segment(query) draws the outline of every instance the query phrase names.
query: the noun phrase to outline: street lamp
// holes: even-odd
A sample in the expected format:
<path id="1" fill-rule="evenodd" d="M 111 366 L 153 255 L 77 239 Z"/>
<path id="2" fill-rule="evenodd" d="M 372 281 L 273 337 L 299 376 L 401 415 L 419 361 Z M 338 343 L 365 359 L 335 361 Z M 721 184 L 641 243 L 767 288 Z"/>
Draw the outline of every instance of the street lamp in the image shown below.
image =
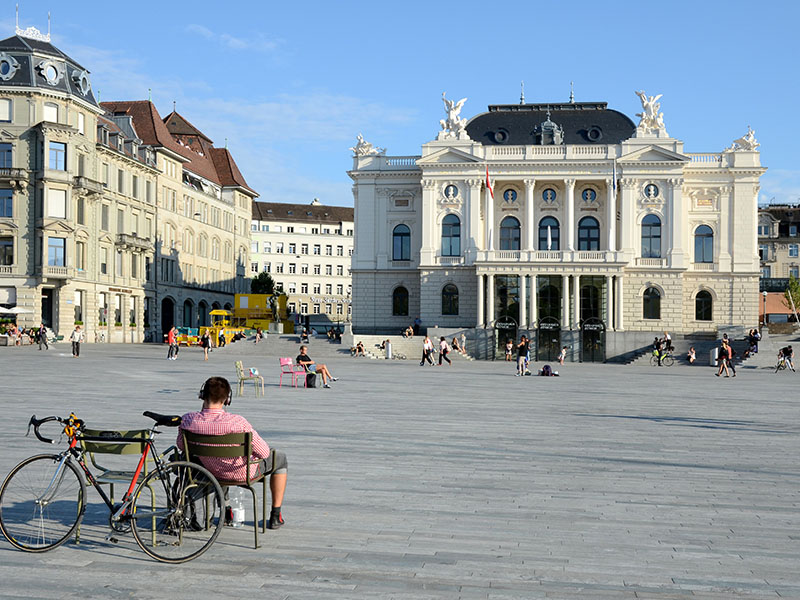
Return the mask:
<path id="1" fill-rule="evenodd" d="M 766 326 L 767 322 L 767 299 L 768 293 L 765 289 L 762 293 L 764 302 L 763 315 L 762 328 Z"/>

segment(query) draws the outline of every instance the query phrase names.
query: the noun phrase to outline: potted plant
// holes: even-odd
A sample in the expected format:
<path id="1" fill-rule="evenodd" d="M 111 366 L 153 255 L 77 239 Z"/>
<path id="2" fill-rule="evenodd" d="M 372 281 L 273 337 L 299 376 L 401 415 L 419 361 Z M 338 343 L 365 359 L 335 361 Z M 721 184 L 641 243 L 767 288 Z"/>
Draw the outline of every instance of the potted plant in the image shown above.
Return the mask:
<path id="1" fill-rule="evenodd" d="M 118 327 L 122 327 L 122 323 L 120 322 L 116 322 L 115 321 L 114 326 L 120 328 Z"/>
<path id="2" fill-rule="evenodd" d="M 108 322 L 100 320 L 98 324 L 101 327 L 106 327 L 107 325 L 107 323 Z"/>
<path id="3" fill-rule="evenodd" d="M 130 324 L 129 322 L 129 327 L 132 328 L 136 328 L 136 323 L 132 322 Z"/>
<path id="4" fill-rule="evenodd" d="M 79 320 L 75 320 L 74 323 L 75 326 L 79 325 L 83 326 L 83 321 Z"/>

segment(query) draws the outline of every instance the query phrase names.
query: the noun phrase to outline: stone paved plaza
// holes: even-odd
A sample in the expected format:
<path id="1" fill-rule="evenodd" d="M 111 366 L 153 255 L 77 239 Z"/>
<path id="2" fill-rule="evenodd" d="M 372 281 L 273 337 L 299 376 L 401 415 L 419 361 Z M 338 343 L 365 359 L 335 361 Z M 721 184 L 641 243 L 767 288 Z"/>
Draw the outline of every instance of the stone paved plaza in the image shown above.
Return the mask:
<path id="1" fill-rule="evenodd" d="M 240 358 L 266 375 L 266 398 L 254 398 L 252 387 L 230 407 L 248 418 L 271 444 L 286 451 L 291 469 L 284 509 L 286 527 L 263 535 L 261 550 L 252 549 L 252 529 L 225 529 L 216 544 L 200 559 L 174 567 L 147 558 L 127 534 L 116 545 L 105 541 L 107 515 L 99 502 L 88 506 L 82 540 L 41 555 L 20 553 L 0 537 L 0 595 L 4 598 L 167 598 L 202 597 L 316 599 L 734 598 L 800 598 L 800 405 L 797 374 L 742 367 L 736 379 L 717 379 L 709 367 L 652 368 L 605 365 L 566 365 L 560 378 L 514 378 L 511 363 L 457 362 L 451 368 L 420 368 L 415 361 L 377 361 L 351 358 L 325 342 L 312 343 L 309 354 L 341 378 L 331 389 L 301 390 L 278 386 L 278 355 L 296 355 L 296 344 L 270 339 L 266 345 L 239 344 L 214 352 L 206 363 L 198 349 L 182 350 L 178 362 L 165 361 L 166 348 L 153 346 L 84 346 L 82 359 L 74 361 L 64 343 L 42 353 L 32 348 L 0 348 L 4 426 L 0 432 L 0 477 L 24 457 L 49 450 L 24 432 L 30 415 L 66 414 L 71 410 L 96 427 L 146 427 L 143 409 L 178 414 L 200 407 L 196 392 L 207 375 L 235 376 L 233 361 Z M 159 437 L 161 448 L 174 440 L 174 429 Z"/>

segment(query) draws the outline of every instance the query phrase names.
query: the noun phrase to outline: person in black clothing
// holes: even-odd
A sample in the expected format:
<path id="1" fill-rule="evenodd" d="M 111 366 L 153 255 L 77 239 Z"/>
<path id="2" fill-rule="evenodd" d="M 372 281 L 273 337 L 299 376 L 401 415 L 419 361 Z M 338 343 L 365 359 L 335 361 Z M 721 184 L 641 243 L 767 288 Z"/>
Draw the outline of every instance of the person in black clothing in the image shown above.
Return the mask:
<path id="1" fill-rule="evenodd" d="M 303 345 L 300 348 L 300 353 L 296 358 L 296 363 L 304 367 L 307 372 L 319 373 L 322 377 L 324 388 L 331 388 L 326 381 L 337 381 L 338 378 L 332 376 L 326 365 L 322 364 L 317 364 L 307 355 L 307 346 Z"/>
<path id="2" fill-rule="evenodd" d="M 791 345 L 783 348 L 779 351 L 779 356 L 782 356 L 784 361 L 794 373 L 795 369 L 793 363 L 793 350 Z"/>
<path id="3" fill-rule="evenodd" d="M 723 342 L 718 350 L 718 354 L 717 359 L 719 366 L 718 373 L 717 371 L 716 376 L 720 377 L 724 368 L 725 373 L 725 377 L 729 377 L 728 362 L 730 357 L 728 344 L 723 340 Z"/>
<path id="4" fill-rule="evenodd" d="M 45 350 L 49 349 L 47 338 L 47 331 L 43 322 L 38 331 L 38 336 L 39 350 L 41 351 L 43 345 Z"/>
<path id="5" fill-rule="evenodd" d="M 525 374 L 527 360 L 529 349 L 527 337 L 523 334 L 518 345 L 517 343 L 517 369 L 516 376 L 521 376 Z"/>
<path id="6" fill-rule="evenodd" d="M 730 343 L 726 344 L 728 352 L 727 365 L 732 372 L 732 377 L 736 377 L 736 372 L 735 367 L 733 363 L 733 359 L 736 355 L 736 352 L 730 344 Z"/>
<path id="7" fill-rule="evenodd" d="M 661 349 L 662 351 L 662 340 L 655 336 L 653 343 L 653 352 L 656 357 L 658 362 L 658 366 L 661 366 L 662 354 Z"/>

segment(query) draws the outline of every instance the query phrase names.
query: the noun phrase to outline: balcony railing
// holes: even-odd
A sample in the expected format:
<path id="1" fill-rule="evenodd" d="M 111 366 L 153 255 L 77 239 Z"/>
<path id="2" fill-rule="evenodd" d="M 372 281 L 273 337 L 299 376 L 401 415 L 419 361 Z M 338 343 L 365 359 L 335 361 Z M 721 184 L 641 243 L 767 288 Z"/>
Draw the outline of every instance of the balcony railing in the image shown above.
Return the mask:
<path id="1" fill-rule="evenodd" d="M 14 273 L 15 266 L 13 265 L 0 265 L 0 275 L 9 275 Z"/>
<path id="2" fill-rule="evenodd" d="M 496 258 L 503 260 L 519 260 L 521 255 L 520 251 L 497 251 L 496 254 Z"/>
<path id="3" fill-rule="evenodd" d="M 556 251 L 548 250 L 546 251 L 536 251 L 534 254 L 534 260 L 541 261 L 562 261 L 562 251 Z"/>
<path id="4" fill-rule="evenodd" d="M 153 250 L 153 243 L 147 239 L 135 235 L 122 233 L 117 235 L 116 245 L 133 250 L 148 251 Z"/>
<path id="5" fill-rule="evenodd" d="M 16 180 L 21 179 L 27 179 L 27 170 L 18 168 L 0 168 L 0 179 L 12 179 Z"/>
<path id="6" fill-rule="evenodd" d="M 72 277 L 73 273 L 73 267 L 44 265 L 42 268 L 42 276 L 47 278 L 64 279 Z"/>
<path id="7" fill-rule="evenodd" d="M 439 258 L 440 265 L 455 265 L 462 264 L 464 259 L 460 256 L 443 256 Z"/>
<path id="8" fill-rule="evenodd" d="M 104 187 L 102 183 L 95 181 L 84 176 L 75 176 L 73 179 L 73 186 L 76 188 L 84 189 L 88 191 L 88 192 L 100 194 L 103 193 Z"/>
<path id="9" fill-rule="evenodd" d="M 635 258 L 635 266 L 640 267 L 662 267 L 666 266 L 666 260 L 662 258 Z"/>
<path id="10" fill-rule="evenodd" d="M 606 251 L 579 251 L 577 254 L 577 261 L 587 261 L 591 262 L 596 261 L 606 261 Z"/>
<path id="11" fill-rule="evenodd" d="M 714 272 L 718 270 L 718 265 L 715 263 L 691 263 L 691 267 L 693 271 Z"/>

